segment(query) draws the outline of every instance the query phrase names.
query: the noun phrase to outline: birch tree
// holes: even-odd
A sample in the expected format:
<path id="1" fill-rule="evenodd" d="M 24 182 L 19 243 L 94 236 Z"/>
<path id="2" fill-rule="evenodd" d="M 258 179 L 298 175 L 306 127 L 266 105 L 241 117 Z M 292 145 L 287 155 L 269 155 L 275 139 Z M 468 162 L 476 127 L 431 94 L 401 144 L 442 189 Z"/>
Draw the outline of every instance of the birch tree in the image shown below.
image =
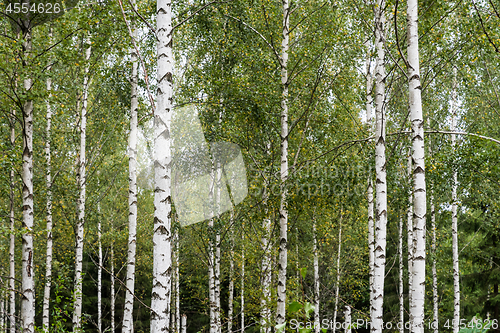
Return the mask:
<path id="1" fill-rule="evenodd" d="M 426 205 L 425 159 L 424 142 L 424 125 L 422 109 L 419 56 L 418 31 L 418 0 L 408 0 L 407 5 L 407 36 L 408 44 L 407 48 L 408 64 L 409 96 L 409 101 L 410 117 L 412 132 L 412 160 L 413 182 L 413 231 L 412 282 L 410 313 L 411 329 L 413 333 L 424 333 L 424 327 L 425 273 L 426 251 L 426 245 L 425 241 L 426 229 Z"/>
<path id="2" fill-rule="evenodd" d="M 125 301 L 123 319 L 123 333 L 133 333 L 133 312 L 135 277 L 136 236 L 137 222 L 137 158 L 138 106 L 137 90 L 138 74 L 138 66 L 136 50 L 133 46 L 130 52 L 132 65 L 131 80 L 131 99 L 129 145 L 128 149 L 129 165 L 129 193 L 128 204 L 129 208 L 128 225 L 128 233 L 127 271 L 126 282 Z M 131 22 L 132 38 L 137 39 L 137 32 L 134 21 Z M 136 7 L 135 0 L 132 0 L 131 5 Z"/>
<path id="3" fill-rule="evenodd" d="M 10 199 L 9 216 L 10 224 L 9 247 L 9 317 L 9 329 L 10 333 L 15 333 L 15 327 L 16 323 L 15 314 L 15 310 L 16 306 L 15 301 L 15 276 L 16 278 L 15 266 L 15 201 L 14 191 L 15 185 L 14 177 L 15 173 L 14 166 L 12 166 L 10 172 L 10 191 L 9 195 Z M 10 128 L 10 143 L 12 148 L 15 149 L 15 118 L 12 118 Z M 13 109 L 13 116 L 15 116 L 15 112 Z"/>
<path id="4" fill-rule="evenodd" d="M 29 96 L 23 106 L 23 147 L 22 180 L 23 184 L 22 189 L 23 216 L 22 225 L 25 232 L 22 236 L 22 254 L 21 317 L 22 328 L 24 333 L 34 333 L 35 329 L 35 300 L 34 261 L 34 249 L 33 238 L 34 216 L 33 167 L 33 100 Z M 32 50 L 32 30 L 29 26 L 29 22 L 23 22 L 27 27 L 23 34 L 23 67 L 27 68 L 28 64 L 28 59 L 30 59 Z M 23 82 L 25 92 L 29 94 L 33 83 L 31 78 L 28 73 Z"/>
<path id="5" fill-rule="evenodd" d="M 319 314 L 320 306 L 320 301 L 319 299 L 320 295 L 319 286 L 320 288 L 319 267 L 319 254 L 317 240 L 317 233 L 316 220 L 313 216 L 313 252 L 314 260 L 313 258 L 314 274 L 314 333 L 320 333 L 320 318 Z"/>
<path id="6" fill-rule="evenodd" d="M 454 310 L 453 333 L 458 333 L 460 322 L 460 279 L 459 262 L 458 239 L 458 228 L 457 205 L 457 172 L 455 167 L 453 172 L 452 195 L 452 244 L 453 270 Z M 454 72 L 452 92 L 452 118 L 451 131 L 456 132 L 457 112 L 457 91 L 456 67 L 454 67 Z M 451 134 L 452 147 L 453 151 L 456 151 L 456 134 Z"/>
<path id="7" fill-rule="evenodd" d="M 278 279 L 277 302 L 277 316 L 276 314 L 277 325 L 284 325 L 286 318 L 286 300 L 287 246 L 288 238 L 287 233 L 288 219 L 286 182 L 288 178 L 288 84 L 288 70 L 287 66 L 288 62 L 289 36 L 289 4 L 288 0 L 282 0 L 282 6 L 283 14 L 282 35 L 281 54 L 280 58 L 281 74 L 282 95 L 281 100 L 281 133 L 280 137 L 281 149 L 281 161 L 280 165 L 281 185 L 281 194 L 279 212 L 280 225 L 279 248 Z"/>
<path id="8" fill-rule="evenodd" d="M 45 281 L 43 301 L 42 318 L 42 325 L 44 332 L 49 333 L 49 313 L 52 273 L 52 254 L 53 250 L 52 227 L 52 184 L 51 161 L 51 132 L 52 110 L 51 99 L 52 95 L 51 90 L 51 78 L 47 78 L 46 83 L 46 88 L 49 93 L 46 103 L 47 112 L 46 117 L 47 122 L 46 129 L 46 142 L 45 146 L 46 168 L 46 186 L 47 190 L 46 199 L 46 230 L 47 234 L 46 255 L 46 260 Z M 52 37 L 52 29 L 50 29 L 49 36 L 50 40 Z M 50 71 L 51 67 L 49 66 L 48 70 Z"/>
<path id="9" fill-rule="evenodd" d="M 74 293 L 73 332 L 75 333 L 81 331 L 82 302 L 83 290 L 82 291 L 83 281 L 82 275 L 83 263 L 84 229 L 85 217 L 86 183 L 87 180 L 86 171 L 86 134 L 87 112 L 89 81 L 89 61 L 91 53 L 90 38 L 88 34 L 86 41 L 87 46 L 85 53 L 85 64 L 83 84 L 82 103 L 80 118 L 80 143 L 78 167 L 78 172 L 77 176 L 79 188 L 78 209 L 78 217 L 76 229 L 75 262 Z"/>
<path id="10" fill-rule="evenodd" d="M 385 6 L 385 0 L 378 0 L 375 9 L 375 40 L 377 52 L 377 57 L 375 73 L 375 95 L 376 117 L 375 142 L 376 194 L 375 225 L 375 241 L 373 291 L 373 308 L 371 321 L 372 325 L 371 330 L 374 332 L 381 333 L 383 326 L 383 309 L 385 270 L 386 244 L 387 220 L 387 195 L 386 172 L 385 141 L 386 115 L 385 117 L 385 44 L 385 16 L 384 12 Z"/>
<path id="11" fill-rule="evenodd" d="M 157 5 L 157 105 L 154 116 L 154 208 L 153 263 L 153 282 L 151 306 L 152 310 L 151 319 L 151 333 L 158 333 L 170 329 L 169 321 L 171 288 L 171 207 L 171 142 L 170 133 L 171 127 L 173 86 L 172 23 L 171 25 L 172 15 L 171 0 L 158 0 Z"/>

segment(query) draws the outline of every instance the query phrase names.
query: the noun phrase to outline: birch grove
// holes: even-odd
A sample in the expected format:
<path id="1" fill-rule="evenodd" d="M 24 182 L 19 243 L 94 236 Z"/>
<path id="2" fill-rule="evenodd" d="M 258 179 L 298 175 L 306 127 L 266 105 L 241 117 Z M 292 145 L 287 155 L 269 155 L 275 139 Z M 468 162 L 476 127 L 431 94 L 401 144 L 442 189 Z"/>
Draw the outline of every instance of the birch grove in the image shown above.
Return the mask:
<path id="1" fill-rule="evenodd" d="M 0 206 L 0 333 L 69 332 L 220 333 L 355 332 L 464 332 L 488 321 L 492 333 L 499 328 L 498 248 L 500 207 L 498 203 L 500 128 L 498 123 L 500 71 L 500 5 L 494 1 L 451 2 L 410 0 L 403 2 L 293 1 L 159 1 L 36 2 L 5 2 L 0 27 Z"/>

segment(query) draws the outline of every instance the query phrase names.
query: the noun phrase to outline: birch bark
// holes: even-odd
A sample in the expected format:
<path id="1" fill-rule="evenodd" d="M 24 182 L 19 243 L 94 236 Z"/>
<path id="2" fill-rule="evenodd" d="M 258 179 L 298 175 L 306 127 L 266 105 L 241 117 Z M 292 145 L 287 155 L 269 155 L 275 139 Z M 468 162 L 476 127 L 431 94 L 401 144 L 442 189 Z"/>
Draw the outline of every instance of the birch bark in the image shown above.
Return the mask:
<path id="1" fill-rule="evenodd" d="M 375 39 L 377 51 L 376 71 L 375 76 L 376 81 L 375 86 L 376 125 L 375 132 L 375 158 L 376 180 L 376 200 L 375 223 L 375 245 L 374 262 L 373 297 L 373 308 L 371 321 L 372 325 L 371 332 L 381 333 L 383 326 L 383 308 L 384 290 L 385 272 L 387 209 L 386 159 L 385 154 L 385 129 L 386 125 L 385 108 L 385 43 L 385 16 L 384 12 L 385 4 L 385 0 L 378 0 L 375 9 Z"/>
<path id="2" fill-rule="evenodd" d="M 455 169 L 453 172 L 452 199 L 452 241 L 453 263 L 454 300 L 454 318 L 453 333 L 458 333 L 460 321 L 460 286 L 459 282 L 460 278 L 458 244 L 458 228 L 457 205 L 457 173 Z M 451 130 L 452 132 L 456 131 L 457 113 L 457 92 L 456 67 L 454 67 L 454 72 L 452 96 L 452 126 Z M 456 134 L 451 134 L 452 147 L 455 152 L 456 150 Z"/>
<path id="3" fill-rule="evenodd" d="M 98 262 L 98 281 L 97 290 L 98 302 L 97 306 L 98 314 L 98 319 L 97 326 L 99 333 L 103 332 L 102 331 L 102 270 L 103 262 L 102 239 L 102 229 L 101 214 L 101 210 L 100 201 L 97 202 L 98 220 L 98 257 L 99 255 Z M 98 188 L 99 186 L 99 180 L 98 182 Z M 99 177 L 99 171 L 98 174 Z"/>
<path id="4" fill-rule="evenodd" d="M 339 225 L 338 246 L 337 264 L 336 285 L 334 312 L 333 319 L 333 332 L 337 331 L 336 330 L 337 313 L 338 309 L 339 294 L 340 274 L 341 276 L 340 265 L 341 246 L 342 238 L 342 216 L 341 214 Z"/>
<path id="5" fill-rule="evenodd" d="M 137 90 L 138 74 L 137 75 L 138 66 L 136 50 L 133 46 L 130 52 L 132 65 L 131 80 L 131 98 L 130 121 L 130 129 L 128 146 L 129 164 L 129 191 L 128 204 L 129 208 L 128 225 L 128 242 L 126 286 L 122 333 L 133 333 L 133 307 L 134 297 L 133 292 L 135 288 L 136 237 L 137 223 L 137 158 L 138 106 Z M 135 27 L 135 22 L 131 21 L 132 38 L 137 39 L 137 31 Z M 132 6 L 136 7 L 135 0 L 132 0 Z"/>
<path id="6" fill-rule="evenodd" d="M 170 328 L 169 322 L 171 287 L 171 178 L 171 140 L 170 133 L 171 127 L 173 87 L 172 24 L 171 26 L 172 15 L 171 0 L 157 0 L 157 80 L 158 84 L 157 93 L 157 106 L 154 118 L 154 167 L 155 171 L 154 202 L 155 211 L 154 218 L 153 253 L 153 277 L 152 300 L 151 333 L 167 332 Z"/>
<path id="7" fill-rule="evenodd" d="M 89 66 L 88 61 L 91 55 L 90 36 L 87 36 L 87 42 L 88 46 L 85 52 L 85 59 L 86 61 L 83 85 L 82 105 L 80 119 L 80 146 L 78 172 L 77 178 L 79 187 L 78 212 L 78 218 L 76 230 L 75 260 L 74 297 L 73 330 L 74 333 L 81 331 L 82 301 L 82 279 L 83 257 L 84 235 L 86 188 L 86 132 L 87 110 L 87 106 L 89 79 Z"/>
<path id="8" fill-rule="evenodd" d="M 111 268 L 110 266 L 111 276 L 111 288 L 110 292 L 111 304 L 110 303 L 111 310 L 110 308 L 111 314 L 111 332 L 115 332 L 115 276 L 114 255 L 114 244 L 112 241 L 111 245 L 110 254 Z"/>
<path id="9" fill-rule="evenodd" d="M 229 289 L 228 312 L 228 333 L 232 333 L 233 320 L 234 302 L 234 239 L 233 216 L 233 212 L 231 209 L 230 240 L 230 257 L 229 280 Z"/>
<path id="10" fill-rule="evenodd" d="M 21 318 L 22 327 L 24 333 L 34 333 L 35 307 L 35 299 L 34 295 L 35 289 L 33 267 L 34 254 L 33 235 L 34 220 L 33 179 L 33 100 L 27 99 L 23 106 L 23 152 L 22 175 L 23 186 L 22 190 L 23 212 L 23 229 L 27 231 L 22 235 L 22 255 Z M 27 60 L 30 56 L 32 48 L 32 32 L 29 28 L 24 37 L 23 45 L 24 57 Z M 32 88 L 32 80 L 29 76 L 24 79 L 24 88 L 27 93 Z M 26 60 L 23 60 L 23 66 L 27 66 Z"/>
<path id="11" fill-rule="evenodd" d="M 320 318 L 319 314 L 320 300 L 319 301 L 320 293 L 319 288 L 320 284 L 319 275 L 319 254 L 318 252 L 317 237 L 316 220 L 317 219 L 313 218 L 313 253 L 314 257 L 313 261 L 314 271 L 314 333 L 320 333 Z"/>
<path id="12" fill-rule="evenodd" d="M 413 277 L 412 279 L 413 265 L 413 191 L 410 187 L 408 202 L 409 201 L 408 205 L 407 218 L 407 237 L 408 259 L 408 293 L 409 303 L 411 306 L 411 297 L 412 285 Z M 412 167 L 411 148 L 408 154 L 408 161 L 407 165 L 408 171 L 408 178 L 412 177 Z"/>
<path id="13" fill-rule="evenodd" d="M 16 279 L 15 270 L 15 209 L 14 211 L 15 204 L 14 199 L 15 201 L 14 191 L 15 185 L 14 176 L 15 174 L 13 165 L 10 171 L 10 212 L 9 216 L 10 222 L 9 265 L 9 284 L 10 288 L 9 295 L 9 327 L 10 333 L 15 333 L 16 318 L 15 315 L 15 277 Z M 10 142 L 13 149 L 15 147 L 15 118 L 13 118 L 11 124 Z M 15 111 L 13 111 L 15 117 Z"/>
<path id="14" fill-rule="evenodd" d="M 177 333 L 180 333 L 181 318 L 180 317 L 180 276 L 179 272 L 180 272 L 179 266 L 180 246 L 179 235 L 179 231 L 177 228 L 175 235 L 175 244 L 176 248 L 175 253 L 175 286 L 176 292 L 175 290 L 176 297 L 175 302 L 176 300 L 176 325 Z"/>
<path id="15" fill-rule="evenodd" d="M 410 318 L 413 333 L 424 333 L 424 327 L 425 274 L 426 250 L 425 238 L 426 232 L 426 192 L 425 169 L 424 132 L 424 124 L 422 110 L 420 75 L 418 35 L 418 0 L 408 0 L 407 5 L 407 17 L 408 27 L 407 34 L 408 46 L 407 50 L 408 58 L 409 98 L 410 117 L 412 129 L 412 152 L 413 174 L 413 260 Z"/>
<path id="16" fill-rule="evenodd" d="M 240 332 L 243 333 L 245 332 L 245 242 L 244 232 L 242 229 L 242 256 L 241 277 L 241 293 L 240 297 L 241 309 L 241 328 Z"/>
<path id="17" fill-rule="evenodd" d="M 403 257 L 403 217 L 401 214 L 399 224 L 399 244 L 398 248 L 399 264 L 399 300 L 400 314 L 399 325 L 400 325 L 399 329 L 400 333 L 404 333 L 404 283 L 403 274 L 404 270 Z"/>
<path id="18" fill-rule="evenodd" d="M 278 325 L 284 324 L 286 319 L 286 283 L 287 279 L 286 275 L 287 269 L 287 227 L 288 223 L 287 196 L 286 182 L 288 178 L 288 83 L 288 71 L 287 66 L 288 60 L 289 38 L 289 4 L 288 0 L 282 0 L 283 15 L 282 34 L 282 42 L 280 63 L 281 67 L 281 82 L 282 86 L 281 109 L 281 135 L 280 139 L 281 147 L 281 196 L 279 212 L 280 224 L 279 259 L 278 268 L 277 312 L 276 320 Z"/>
<path id="19" fill-rule="evenodd" d="M 42 327 L 45 333 L 48 333 L 50 325 L 49 318 L 49 313 L 52 272 L 52 254 L 53 250 L 52 229 L 52 185 L 51 162 L 51 127 L 52 115 L 51 96 L 52 98 L 51 89 L 51 78 L 47 78 L 46 83 L 46 88 L 49 93 L 46 103 L 47 112 L 46 117 L 47 121 L 46 130 L 46 143 L 45 147 L 46 167 L 46 186 L 47 190 L 46 201 L 46 230 L 47 234 L 46 253 L 46 262 L 45 281 L 43 302 L 42 315 Z M 50 40 L 52 37 L 52 29 L 50 29 L 49 36 Z M 51 71 L 51 66 L 49 66 L 47 70 Z"/>

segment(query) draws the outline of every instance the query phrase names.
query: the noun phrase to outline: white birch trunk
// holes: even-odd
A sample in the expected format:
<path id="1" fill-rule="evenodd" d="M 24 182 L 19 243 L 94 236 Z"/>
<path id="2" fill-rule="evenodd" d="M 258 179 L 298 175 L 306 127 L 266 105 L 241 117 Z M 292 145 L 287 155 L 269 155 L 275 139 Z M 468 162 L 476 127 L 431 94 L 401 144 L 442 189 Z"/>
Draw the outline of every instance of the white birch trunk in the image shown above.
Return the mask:
<path id="1" fill-rule="evenodd" d="M 425 240 L 426 230 L 426 193 L 425 170 L 424 131 L 424 124 L 422 110 L 420 75 L 418 35 L 418 0 L 408 0 L 407 5 L 408 39 L 408 46 L 407 50 L 408 58 L 409 100 L 410 116 L 412 131 L 412 151 L 413 173 L 413 260 L 410 318 L 413 333 L 424 333 L 424 327 L 425 274 L 426 250 L 426 244 Z"/>
<path id="2" fill-rule="evenodd" d="M 371 177 L 369 175 L 367 192 L 368 208 L 368 237 L 369 259 L 369 274 L 370 304 L 370 318 L 372 318 L 373 304 L 374 295 L 372 285 L 373 287 L 374 269 L 375 243 L 374 234 L 374 208 L 373 185 Z M 366 65 L 365 63 L 366 71 L 366 119 L 371 133 L 373 128 L 372 119 L 372 105 L 373 99 L 371 95 L 373 80 L 370 68 L 371 62 L 370 51 L 370 44 L 368 40 L 365 45 L 367 50 Z"/>
<path id="3" fill-rule="evenodd" d="M 433 301 L 433 321 L 432 325 L 434 333 L 438 333 L 439 329 L 438 324 L 439 323 L 438 318 L 438 295 L 436 257 L 436 219 L 434 199 L 434 191 L 432 186 L 431 188 L 430 201 L 431 227 L 432 231 L 432 241 L 431 245 L 432 257 L 432 279 Z M 430 138 L 429 145 L 429 155 L 432 156 L 432 141 Z M 427 123 L 430 129 L 430 118 L 427 118 Z"/>
<path id="4" fill-rule="evenodd" d="M 157 5 L 157 80 L 158 84 L 157 95 L 157 107 L 154 120 L 154 160 L 155 170 L 154 203 L 155 210 L 154 219 L 153 252 L 153 277 L 152 300 L 151 333 L 158 333 L 170 329 L 169 321 L 171 288 L 171 164 L 171 140 L 170 133 L 171 127 L 173 88 L 173 66 L 172 41 L 172 27 L 171 23 L 172 15 L 171 0 L 158 0 Z"/>
<path id="5" fill-rule="evenodd" d="M 0 293 L 0 332 L 4 333 L 5 331 L 5 317 L 6 319 L 5 312 L 5 298 L 4 291 L 3 289 Z"/>
<path id="6" fill-rule="evenodd" d="M 229 289 L 228 312 L 228 333 L 232 333 L 233 320 L 234 304 L 234 239 L 233 216 L 233 211 L 231 211 L 230 234 L 230 257 L 229 280 Z"/>
<path id="7" fill-rule="evenodd" d="M 411 300 L 413 265 L 413 191 L 410 187 L 409 196 L 409 201 L 407 215 L 407 237 L 408 259 L 408 293 L 409 303 L 411 306 Z M 412 178 L 412 169 L 411 148 L 408 155 L 408 178 Z"/>
<path id="8" fill-rule="evenodd" d="M 316 219 L 313 219 L 313 250 L 314 260 L 313 258 L 314 274 L 314 333 L 320 333 L 320 318 L 319 313 L 320 301 L 319 299 L 320 295 L 319 286 L 320 288 L 319 271 L 319 258 L 317 240 Z"/>
<path id="9" fill-rule="evenodd" d="M 399 298 L 400 316 L 399 323 L 400 327 L 399 329 L 400 333 L 404 333 L 404 281 L 403 274 L 404 270 L 403 257 L 403 217 L 401 214 L 399 224 L 399 244 L 398 248 L 399 254 L 398 252 L 399 258 Z"/>
<path id="10" fill-rule="evenodd" d="M 42 316 L 42 327 L 45 333 L 49 332 L 50 323 L 49 319 L 50 317 L 49 313 L 52 272 L 52 256 L 53 250 L 52 227 L 52 188 L 51 165 L 51 122 L 52 118 L 51 99 L 51 78 L 47 78 L 46 83 L 46 88 L 49 93 L 48 98 L 46 103 L 47 111 L 46 117 L 47 121 L 46 130 L 46 143 L 45 147 L 46 163 L 46 186 L 47 190 L 46 203 L 46 230 L 47 234 L 46 255 L 46 266 Z M 52 29 L 50 29 L 49 36 L 50 40 L 52 37 Z M 48 70 L 50 71 L 51 67 L 49 66 Z"/>
<path id="11" fill-rule="evenodd" d="M 127 267 L 126 286 L 122 333 L 133 333 L 133 310 L 135 282 L 136 243 L 137 217 L 137 157 L 138 107 L 137 88 L 138 76 L 138 66 L 136 50 L 132 46 L 131 51 L 132 72 L 131 75 L 131 92 L 130 129 L 128 146 L 129 168 L 129 193 L 128 204 L 129 208 L 128 225 L 128 242 Z M 132 38 L 137 39 L 137 32 L 134 21 L 131 21 Z M 132 4 L 135 9 L 135 0 L 132 0 Z"/>
<path id="12" fill-rule="evenodd" d="M 278 279 L 277 298 L 277 311 L 276 320 L 278 325 L 284 324 L 286 319 L 286 299 L 287 245 L 287 227 L 288 223 L 287 196 L 286 182 L 288 178 L 288 83 L 288 72 L 287 67 L 288 59 L 289 37 L 289 4 L 288 0 L 282 0 L 283 10 L 282 39 L 282 49 L 280 61 L 281 69 L 282 99 L 281 97 L 281 134 L 280 138 L 281 148 L 281 197 L 279 211 L 280 226 L 279 247 Z"/>
<path id="13" fill-rule="evenodd" d="M 433 302 L 433 323 L 434 333 L 439 333 L 439 325 L 438 327 L 439 322 L 438 301 L 438 292 L 437 277 L 436 254 L 436 223 L 435 212 L 434 197 L 431 191 L 430 205 L 431 213 L 432 242 L 432 251 L 433 257 L 432 266 L 432 270 Z"/>
<path id="14" fill-rule="evenodd" d="M 261 333 L 271 333 L 271 311 L 269 305 L 271 301 L 271 277 L 272 273 L 271 268 L 271 263 L 270 242 L 269 242 L 271 231 L 271 220 L 266 216 L 263 221 L 263 235 L 261 240 L 262 244 L 263 255 L 262 262 L 262 270 L 261 283 L 262 287 L 261 310 Z M 266 197 L 264 204 L 267 208 L 267 203 Z"/>
<path id="15" fill-rule="evenodd" d="M 371 178 L 369 178 L 368 181 L 367 198 L 368 196 L 368 237 L 369 259 L 369 273 L 370 305 L 370 318 L 374 317 L 373 316 L 374 302 L 374 291 L 373 287 L 374 275 L 375 248 L 374 223 L 374 204 L 373 187 L 373 183 Z"/>
<path id="16" fill-rule="evenodd" d="M 214 222 L 213 218 L 209 220 L 208 228 L 209 226 L 209 235 L 208 252 L 209 256 L 208 265 L 209 291 L 210 320 L 210 333 L 218 333 L 216 313 L 217 304 L 215 299 L 216 295 L 215 267 L 215 254 L 213 238 L 214 236 Z"/>
<path id="17" fill-rule="evenodd" d="M 345 320 L 345 325 L 344 323 L 345 328 L 344 332 L 347 333 L 351 333 L 351 308 L 350 306 L 346 306 L 345 313 L 344 312 Z"/>
<path id="18" fill-rule="evenodd" d="M 180 282 L 179 265 L 180 247 L 179 234 L 179 230 L 177 230 L 175 234 L 175 242 L 176 246 L 175 257 L 175 291 L 176 297 L 175 301 L 176 303 L 176 327 L 177 333 L 179 333 L 181 329 L 180 327 L 181 323 L 180 310 Z"/>
<path id="19" fill-rule="evenodd" d="M 98 314 L 98 320 L 97 324 L 99 333 L 103 332 L 102 331 L 102 270 L 103 262 L 102 239 L 102 235 L 101 210 L 100 201 L 97 202 L 98 218 L 98 275 L 98 283 L 97 290 L 98 302 L 97 306 Z M 98 188 L 99 186 L 99 180 L 98 182 Z M 98 175 L 99 177 L 99 170 Z"/>
<path id="20" fill-rule="evenodd" d="M 459 266 L 458 239 L 458 228 L 457 205 L 457 173 L 455 169 L 453 172 L 452 197 L 452 235 L 453 269 L 454 299 L 454 318 L 453 333 L 458 333 L 460 321 L 460 286 L 459 281 L 460 277 Z M 456 88 L 457 84 L 456 79 L 456 67 L 454 67 L 453 89 L 452 94 L 452 126 L 451 130 L 452 132 L 456 131 L 457 113 L 457 95 Z M 452 133 L 451 138 L 453 150 L 456 151 L 456 135 Z"/>
<path id="21" fill-rule="evenodd" d="M 181 329 L 180 333 L 186 333 L 187 319 L 187 317 L 184 313 L 182 316 L 181 325 Z"/>
<path id="22" fill-rule="evenodd" d="M 375 39 L 377 51 L 377 57 L 375 79 L 376 79 L 375 88 L 376 121 L 375 138 L 376 197 L 375 222 L 375 242 L 373 292 L 373 309 L 371 321 L 372 325 L 371 332 L 381 333 L 383 326 L 383 306 L 384 294 L 386 243 L 387 213 L 387 195 L 386 172 L 385 141 L 386 116 L 385 115 L 385 44 L 385 16 L 384 12 L 385 4 L 385 0 L 378 0 L 375 11 L 376 15 L 375 24 Z"/>
<path id="23" fill-rule="evenodd" d="M 241 277 L 241 293 L 240 297 L 241 309 L 241 328 L 240 333 L 244 333 L 245 329 L 245 242 L 244 232 L 242 229 L 242 256 Z"/>
<path id="24" fill-rule="evenodd" d="M 111 283 L 110 298 L 111 304 L 110 303 L 111 310 L 110 308 L 111 314 L 111 332 L 115 332 L 115 277 L 114 256 L 114 244 L 112 241 L 111 245 L 110 256 L 111 265 L 110 269 L 111 273 Z"/>
<path id="25" fill-rule="evenodd" d="M 10 171 L 10 213 L 9 217 L 10 221 L 9 252 L 9 317 L 9 327 L 10 333 L 15 333 L 16 318 L 15 315 L 15 280 L 16 276 L 15 271 L 15 213 L 14 209 L 15 205 L 14 198 L 15 200 L 14 191 L 15 185 L 14 176 L 15 174 L 13 166 Z M 13 117 L 11 127 L 10 140 L 12 148 L 15 148 L 15 121 Z M 15 117 L 15 111 L 13 109 L 13 113 Z"/>
<path id="26" fill-rule="evenodd" d="M 215 308 L 216 332 L 221 333 L 221 318 L 220 309 L 221 311 L 220 302 L 220 262 L 221 258 L 220 249 L 220 234 L 218 230 L 216 232 L 216 240 L 215 263 L 215 272 L 214 276 L 215 288 Z"/>
<path id="27" fill-rule="evenodd" d="M 34 323 L 35 319 L 35 289 L 33 265 L 34 255 L 33 234 L 34 220 L 33 165 L 33 100 L 27 100 L 23 106 L 23 150 L 22 177 L 23 185 L 22 190 L 23 212 L 23 229 L 27 231 L 22 235 L 22 281 L 21 292 L 23 296 L 21 300 L 21 320 L 23 333 L 35 333 Z M 25 59 L 29 58 L 32 47 L 32 32 L 30 28 L 26 33 L 23 45 Z M 28 77 L 24 79 L 24 90 L 29 91 L 32 85 L 32 79 Z"/>
<path id="28" fill-rule="evenodd" d="M 85 53 L 85 59 L 86 61 L 84 77 L 82 103 L 80 125 L 80 146 L 78 172 L 79 193 L 78 206 L 78 218 L 76 230 L 75 263 L 74 296 L 73 331 L 74 332 L 81 332 L 82 302 L 82 279 L 83 257 L 84 235 L 86 184 L 86 132 L 87 110 L 87 105 L 89 81 L 88 73 L 89 69 L 88 61 L 91 55 L 90 36 L 87 39 L 88 47 Z"/>
<path id="29" fill-rule="evenodd" d="M 341 245 L 342 239 L 342 216 L 341 214 L 339 226 L 338 246 L 337 265 L 336 284 L 334 312 L 333 319 L 333 332 L 337 331 L 336 330 L 337 315 L 338 309 L 339 294 L 340 276 L 341 275 L 340 268 Z"/>

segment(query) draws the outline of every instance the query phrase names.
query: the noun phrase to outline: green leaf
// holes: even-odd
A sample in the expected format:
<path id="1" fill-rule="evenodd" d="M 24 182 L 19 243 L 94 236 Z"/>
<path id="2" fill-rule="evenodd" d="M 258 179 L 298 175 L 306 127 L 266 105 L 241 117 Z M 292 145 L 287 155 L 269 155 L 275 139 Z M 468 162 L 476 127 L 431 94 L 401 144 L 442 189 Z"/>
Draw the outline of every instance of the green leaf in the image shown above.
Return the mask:
<path id="1" fill-rule="evenodd" d="M 290 313 L 294 313 L 302 309 L 303 305 L 300 303 L 295 301 L 291 303 L 290 302 L 288 309 Z"/>
<path id="2" fill-rule="evenodd" d="M 311 329 L 305 328 L 299 329 L 299 332 L 302 333 L 307 333 L 311 332 Z"/>
<path id="3" fill-rule="evenodd" d="M 303 279 L 305 279 L 307 274 L 307 269 L 308 268 L 304 267 L 300 269 L 300 273 Z"/>
<path id="4" fill-rule="evenodd" d="M 310 312 L 314 311 L 315 308 L 311 303 L 307 302 L 306 303 L 304 307 L 304 310 L 306 314 L 307 318 L 308 316 L 309 318 Z"/>

